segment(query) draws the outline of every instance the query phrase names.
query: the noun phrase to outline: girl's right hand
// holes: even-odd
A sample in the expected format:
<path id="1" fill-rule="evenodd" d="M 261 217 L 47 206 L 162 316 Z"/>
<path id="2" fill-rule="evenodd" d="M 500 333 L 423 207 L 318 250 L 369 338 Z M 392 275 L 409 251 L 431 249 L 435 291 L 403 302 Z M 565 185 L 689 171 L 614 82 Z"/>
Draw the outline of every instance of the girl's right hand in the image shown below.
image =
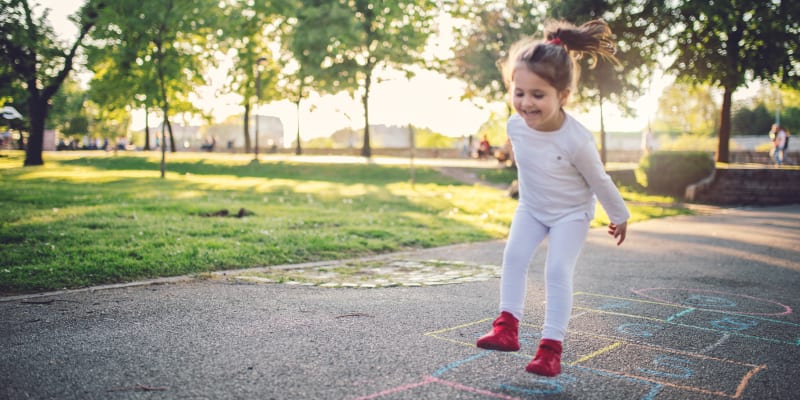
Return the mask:
<path id="1" fill-rule="evenodd" d="M 608 233 L 616 239 L 618 239 L 617 244 L 618 246 L 622 244 L 626 237 L 627 225 L 627 221 L 617 225 L 612 223 L 608 224 Z"/>

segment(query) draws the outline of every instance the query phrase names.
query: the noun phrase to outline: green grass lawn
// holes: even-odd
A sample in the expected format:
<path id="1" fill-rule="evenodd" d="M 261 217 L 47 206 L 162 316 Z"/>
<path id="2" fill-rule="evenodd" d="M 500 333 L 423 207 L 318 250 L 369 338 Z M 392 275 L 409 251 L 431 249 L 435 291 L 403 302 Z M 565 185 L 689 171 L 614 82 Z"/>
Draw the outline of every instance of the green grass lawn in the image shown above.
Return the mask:
<path id="1" fill-rule="evenodd" d="M 347 258 L 409 249 L 505 238 L 516 203 L 501 191 L 476 185 L 463 185 L 422 166 L 415 169 L 415 185 L 410 185 L 408 168 L 367 164 L 325 164 L 274 162 L 251 163 L 249 157 L 190 153 L 167 154 L 167 178 L 160 178 L 158 153 L 45 153 L 45 167 L 21 167 L 24 153 L 6 151 L 0 161 L 0 295 L 131 281 L 137 279 L 284 264 Z M 632 222 L 657 217 L 689 213 L 684 208 L 632 204 Z M 607 223 L 600 207 L 595 225 Z M 247 211 L 242 218 L 236 216 L 241 208 Z M 626 199 L 640 194 L 625 192 Z M 215 216 L 226 209 L 229 216 Z"/>

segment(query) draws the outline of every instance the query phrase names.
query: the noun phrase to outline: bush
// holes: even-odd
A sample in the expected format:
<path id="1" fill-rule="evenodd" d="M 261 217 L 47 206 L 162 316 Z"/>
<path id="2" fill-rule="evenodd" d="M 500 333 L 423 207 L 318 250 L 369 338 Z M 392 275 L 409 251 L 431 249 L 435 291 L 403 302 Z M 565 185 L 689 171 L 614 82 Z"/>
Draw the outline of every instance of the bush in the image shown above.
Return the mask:
<path id="1" fill-rule="evenodd" d="M 697 182 L 710 175 L 714 168 L 714 162 L 712 158 L 707 152 L 691 151 L 662 151 L 647 155 L 642 158 L 636 171 L 636 179 L 639 184 L 646 188 L 647 193 L 673 196 L 683 198 L 687 186 Z"/>

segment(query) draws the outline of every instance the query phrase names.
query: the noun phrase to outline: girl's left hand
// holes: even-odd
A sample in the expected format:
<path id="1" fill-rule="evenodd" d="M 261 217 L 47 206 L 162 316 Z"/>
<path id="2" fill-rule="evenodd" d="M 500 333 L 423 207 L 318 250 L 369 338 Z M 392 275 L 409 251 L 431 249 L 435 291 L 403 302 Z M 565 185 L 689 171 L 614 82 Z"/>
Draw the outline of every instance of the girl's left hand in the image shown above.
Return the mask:
<path id="1" fill-rule="evenodd" d="M 610 223 L 608 226 L 608 233 L 616 239 L 618 239 L 617 244 L 618 246 L 622 244 L 626 237 L 627 221 L 620 224 L 616 224 Z"/>

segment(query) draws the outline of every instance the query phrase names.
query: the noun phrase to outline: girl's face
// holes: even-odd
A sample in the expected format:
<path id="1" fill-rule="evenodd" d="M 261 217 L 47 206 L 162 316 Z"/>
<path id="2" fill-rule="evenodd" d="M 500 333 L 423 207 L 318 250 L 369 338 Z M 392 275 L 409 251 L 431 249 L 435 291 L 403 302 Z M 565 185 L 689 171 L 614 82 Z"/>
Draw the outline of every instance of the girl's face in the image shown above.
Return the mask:
<path id="1" fill-rule="evenodd" d="M 562 114 L 561 109 L 569 94 L 569 90 L 565 90 L 559 93 L 556 88 L 524 66 L 515 70 L 512 82 L 512 99 L 513 107 L 530 128 L 540 131 L 555 131 L 561 127 L 566 116 Z"/>

